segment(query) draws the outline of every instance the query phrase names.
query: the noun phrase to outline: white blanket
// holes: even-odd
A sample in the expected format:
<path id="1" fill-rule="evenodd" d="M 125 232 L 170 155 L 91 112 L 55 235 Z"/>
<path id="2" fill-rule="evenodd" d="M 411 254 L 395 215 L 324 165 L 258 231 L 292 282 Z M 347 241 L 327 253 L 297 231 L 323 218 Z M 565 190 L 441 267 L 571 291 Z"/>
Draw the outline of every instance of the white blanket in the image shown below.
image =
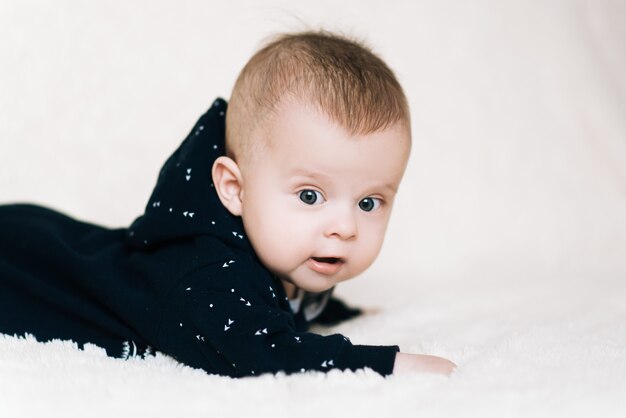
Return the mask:
<path id="1" fill-rule="evenodd" d="M 108 358 L 96 347 L 81 351 L 69 342 L 37 343 L 31 338 L 0 337 L 0 416 L 58 417 L 163 416 L 302 417 L 337 416 L 391 416 L 397 414 L 413 416 L 621 417 L 626 409 L 626 305 L 626 287 L 622 281 L 602 281 L 592 286 L 572 283 L 568 286 L 546 286 L 520 279 L 517 286 L 490 285 L 482 289 L 467 285 L 450 288 L 434 286 L 423 288 L 414 302 L 401 304 L 321 332 L 340 332 L 350 336 L 354 343 L 398 343 L 403 351 L 431 353 L 451 358 L 460 366 L 450 378 L 434 375 L 402 375 L 383 378 L 372 371 L 316 373 L 288 376 L 264 376 L 239 380 L 210 375 L 181 365 L 165 355 L 127 361 Z"/>

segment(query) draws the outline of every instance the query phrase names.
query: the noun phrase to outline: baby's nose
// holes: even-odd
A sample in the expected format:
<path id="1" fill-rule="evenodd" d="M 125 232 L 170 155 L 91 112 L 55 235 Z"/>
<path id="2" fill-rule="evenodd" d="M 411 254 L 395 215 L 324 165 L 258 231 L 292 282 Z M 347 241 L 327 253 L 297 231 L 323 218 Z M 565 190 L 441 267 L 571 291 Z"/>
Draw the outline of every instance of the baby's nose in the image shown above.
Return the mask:
<path id="1" fill-rule="evenodd" d="M 350 210 L 345 210 L 333 215 L 327 226 L 325 234 L 328 237 L 336 237 L 344 240 L 355 239 L 358 233 L 358 229 L 355 214 Z"/>

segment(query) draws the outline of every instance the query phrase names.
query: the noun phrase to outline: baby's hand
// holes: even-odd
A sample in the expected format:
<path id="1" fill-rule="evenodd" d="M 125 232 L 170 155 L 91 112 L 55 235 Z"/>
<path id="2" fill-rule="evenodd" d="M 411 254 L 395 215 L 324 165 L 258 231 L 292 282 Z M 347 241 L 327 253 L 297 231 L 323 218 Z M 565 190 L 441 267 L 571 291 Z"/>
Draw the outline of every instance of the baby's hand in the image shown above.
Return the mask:
<path id="1" fill-rule="evenodd" d="M 456 365 L 452 362 L 446 359 L 436 356 L 416 354 L 398 353 L 396 355 L 393 371 L 393 374 L 398 374 L 410 372 L 435 373 L 449 375 L 456 369 Z"/>

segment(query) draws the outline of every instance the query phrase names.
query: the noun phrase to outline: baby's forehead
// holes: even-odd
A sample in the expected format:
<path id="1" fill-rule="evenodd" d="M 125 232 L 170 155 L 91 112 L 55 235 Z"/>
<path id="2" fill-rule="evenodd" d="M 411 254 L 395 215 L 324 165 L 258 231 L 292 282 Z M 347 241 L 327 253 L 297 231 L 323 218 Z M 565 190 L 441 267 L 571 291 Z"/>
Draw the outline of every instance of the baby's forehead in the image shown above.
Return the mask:
<path id="1" fill-rule="evenodd" d="M 400 124 L 395 124 L 389 127 L 372 132 L 354 134 L 323 112 L 305 105 L 286 107 L 276 114 L 265 134 L 266 151 L 261 158 L 277 166 L 282 174 L 315 177 L 320 179 L 332 177 L 350 177 L 358 174 L 362 178 L 395 177 L 405 169 L 410 147 L 410 138 Z"/>
<path id="2" fill-rule="evenodd" d="M 288 101 L 281 105 L 264 120 L 265 139 L 274 142 L 277 146 L 282 145 L 275 140 L 280 139 L 288 140 L 283 145 L 303 144 L 296 140 L 304 136 L 316 140 L 318 135 L 359 143 L 361 147 L 366 147 L 371 144 L 373 139 L 384 136 L 388 139 L 388 147 L 402 146 L 411 142 L 410 127 L 403 121 L 391 122 L 375 130 L 354 129 L 342 123 L 342 119 L 331 111 L 309 101 Z"/>
<path id="3" fill-rule="evenodd" d="M 327 176 L 353 176 L 358 172 L 363 173 L 362 177 L 375 172 L 375 176 L 396 177 L 398 172 L 403 172 L 410 152 L 410 133 L 400 122 L 373 132 L 352 133 L 329 113 L 309 101 L 294 100 L 282 104 L 266 115 L 262 116 L 262 123 L 258 124 L 254 134 L 246 143 L 241 144 L 245 149 L 238 153 L 239 157 L 238 162 L 244 171 L 249 171 L 265 160 L 280 169 L 282 178 L 315 173 L 318 177 Z"/>

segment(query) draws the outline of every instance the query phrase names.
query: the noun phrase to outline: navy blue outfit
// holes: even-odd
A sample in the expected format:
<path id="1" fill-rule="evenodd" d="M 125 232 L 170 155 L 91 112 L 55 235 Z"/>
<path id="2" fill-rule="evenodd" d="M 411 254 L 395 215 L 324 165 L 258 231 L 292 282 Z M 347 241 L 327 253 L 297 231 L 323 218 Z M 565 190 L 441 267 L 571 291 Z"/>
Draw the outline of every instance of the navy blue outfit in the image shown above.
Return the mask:
<path id="1" fill-rule="evenodd" d="M 126 358 L 159 350 L 185 364 L 217 374 L 237 377 L 280 372 L 292 373 L 311 370 L 356 369 L 368 367 L 383 375 L 391 374 L 398 347 L 354 345 L 341 334 L 322 336 L 307 331 L 310 319 L 304 315 L 305 308 L 294 314 L 280 281 L 261 264 L 245 235 L 241 218 L 231 215 L 221 204 L 211 181 L 211 168 L 216 158 L 224 154 L 226 101 L 217 99 L 163 166 L 144 213 L 127 228 L 111 229 L 79 221 L 44 207 L 21 204 L 0 206 L 0 332 L 15 335 L 33 334 L 40 342 L 57 338 L 76 341 L 81 347 L 90 342 L 103 347 L 108 355 Z M 332 297 L 323 316 L 328 322 L 354 314 Z M 310 294 L 304 298 L 304 304 L 328 298 Z"/>

